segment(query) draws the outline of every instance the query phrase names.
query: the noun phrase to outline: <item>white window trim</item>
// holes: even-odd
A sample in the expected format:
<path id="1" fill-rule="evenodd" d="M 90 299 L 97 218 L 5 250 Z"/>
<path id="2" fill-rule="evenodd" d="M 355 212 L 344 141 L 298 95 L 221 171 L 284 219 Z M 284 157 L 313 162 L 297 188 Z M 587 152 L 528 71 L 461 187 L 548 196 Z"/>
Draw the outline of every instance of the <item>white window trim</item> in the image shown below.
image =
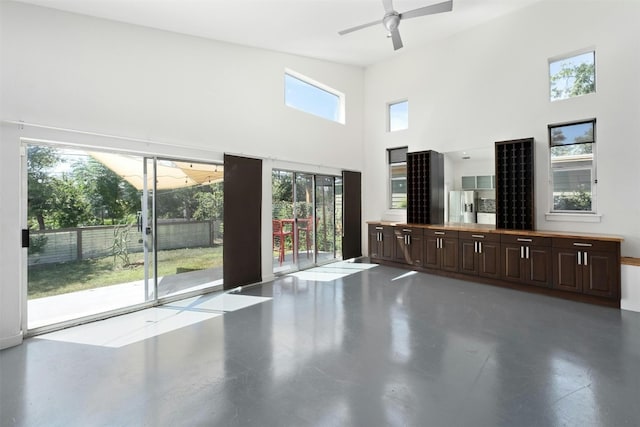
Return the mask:
<path id="1" fill-rule="evenodd" d="M 579 214 L 577 213 L 567 213 L 553 212 L 549 212 L 545 214 L 545 218 L 547 221 L 566 222 L 578 222 L 593 223 L 597 223 L 601 222 L 602 215 L 592 212 L 587 212 Z"/>
<path id="2" fill-rule="evenodd" d="M 386 130 L 388 133 L 392 133 L 405 131 L 409 129 L 409 112 L 407 109 L 407 128 L 401 129 L 391 130 L 391 106 L 397 104 L 405 102 L 408 104 L 408 98 L 399 99 L 394 101 L 387 102 L 386 105 L 385 116 L 386 114 Z"/>
<path id="3" fill-rule="evenodd" d="M 589 211 L 555 211 L 552 209 L 554 205 L 553 182 L 553 174 L 554 170 L 551 159 L 551 153 L 550 138 L 547 145 L 549 158 L 548 162 L 549 166 L 548 187 L 549 195 L 548 199 L 549 207 L 549 212 L 545 214 L 547 221 L 564 221 L 587 222 L 600 222 L 602 215 L 598 214 L 597 203 L 597 189 L 598 185 L 597 172 L 597 136 L 596 117 L 587 119 L 553 124 L 548 126 L 554 127 L 560 127 L 568 125 L 588 122 L 593 120 L 594 132 L 592 164 L 591 168 L 592 172 L 592 184 L 591 188 L 592 200 L 592 209 Z M 548 127 L 548 139 L 550 136 L 550 127 Z"/>
<path id="4" fill-rule="evenodd" d="M 387 195 L 386 200 L 387 210 L 391 212 L 398 211 L 404 211 L 406 216 L 406 207 L 393 208 L 392 205 L 393 200 L 392 193 L 393 189 L 392 180 L 392 166 L 395 164 L 400 164 L 403 162 L 393 163 L 389 163 L 389 154 L 390 150 L 406 148 L 408 152 L 408 146 L 404 146 L 400 147 L 387 148 L 385 151 L 385 162 L 387 173 L 386 185 L 387 187 Z M 407 163 L 405 160 L 405 168 L 407 167 Z M 407 176 L 405 176 L 405 180 L 409 180 Z"/>
<path id="5" fill-rule="evenodd" d="M 331 87 L 326 85 L 300 73 L 285 67 L 284 74 L 289 75 L 310 85 L 314 86 L 319 89 L 334 95 L 338 97 L 339 101 L 339 112 L 337 121 L 329 120 L 342 124 L 346 124 L 346 98 L 345 94 Z M 286 90 L 286 87 L 283 89 Z"/>

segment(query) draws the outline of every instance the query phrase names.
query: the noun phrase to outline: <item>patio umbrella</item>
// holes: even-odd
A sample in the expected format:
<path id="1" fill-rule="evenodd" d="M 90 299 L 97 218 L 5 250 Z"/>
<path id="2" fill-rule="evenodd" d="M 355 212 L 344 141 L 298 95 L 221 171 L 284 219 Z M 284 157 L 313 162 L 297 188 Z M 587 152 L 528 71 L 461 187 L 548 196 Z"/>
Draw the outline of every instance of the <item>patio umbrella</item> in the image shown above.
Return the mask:
<path id="1" fill-rule="evenodd" d="M 182 188 L 219 182 L 223 181 L 223 166 L 190 162 L 165 160 L 158 160 L 156 168 L 157 174 L 156 189 L 160 190 Z M 143 157 L 133 155 L 99 152 L 88 152 L 91 156 L 125 180 L 138 190 L 142 190 L 144 185 L 143 172 Z M 152 189 L 152 171 L 148 170 L 148 188 Z"/>

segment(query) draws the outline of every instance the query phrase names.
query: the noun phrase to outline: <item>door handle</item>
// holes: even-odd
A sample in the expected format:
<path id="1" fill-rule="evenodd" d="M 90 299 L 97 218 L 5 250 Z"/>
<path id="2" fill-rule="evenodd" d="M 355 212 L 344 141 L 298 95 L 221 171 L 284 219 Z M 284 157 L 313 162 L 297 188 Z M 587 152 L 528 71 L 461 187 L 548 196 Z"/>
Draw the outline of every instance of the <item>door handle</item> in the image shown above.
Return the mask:
<path id="1" fill-rule="evenodd" d="M 578 265 L 582 265 L 582 255 L 581 257 L 582 253 L 579 251 L 578 250 L 577 257 L 577 263 Z"/>
<path id="2" fill-rule="evenodd" d="M 584 255 L 584 265 L 587 266 L 588 264 L 587 252 L 585 250 Z"/>
<path id="3" fill-rule="evenodd" d="M 525 258 L 524 252 L 524 248 L 522 245 L 520 249 L 521 249 L 520 253 L 521 251 L 521 259 L 524 258 Z"/>
<path id="4" fill-rule="evenodd" d="M 530 249 L 527 245 L 526 250 L 526 259 L 529 259 L 530 257 Z"/>
<path id="5" fill-rule="evenodd" d="M 478 242 L 479 248 L 479 253 L 482 254 L 482 242 Z"/>
<path id="6" fill-rule="evenodd" d="M 407 239 L 407 244 L 410 245 L 411 245 L 411 235 L 407 234 L 409 235 L 406 235 Z"/>
<path id="7" fill-rule="evenodd" d="M 152 234 L 152 230 L 151 227 L 146 227 L 145 232 L 146 235 L 150 235 Z"/>

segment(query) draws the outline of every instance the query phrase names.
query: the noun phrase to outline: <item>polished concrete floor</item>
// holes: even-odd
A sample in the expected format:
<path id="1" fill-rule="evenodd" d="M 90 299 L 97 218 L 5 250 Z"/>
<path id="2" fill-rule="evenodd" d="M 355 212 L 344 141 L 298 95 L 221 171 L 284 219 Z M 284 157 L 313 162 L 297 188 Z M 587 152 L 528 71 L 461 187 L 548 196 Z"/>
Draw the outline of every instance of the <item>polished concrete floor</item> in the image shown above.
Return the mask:
<path id="1" fill-rule="evenodd" d="M 218 296 L 204 296 L 139 313 L 29 339 L 22 346 L 0 351 L 0 426 L 15 426 L 519 426 L 640 426 L 640 313 L 628 312 L 386 267 L 343 263 L 332 271 L 330 267 Z"/>

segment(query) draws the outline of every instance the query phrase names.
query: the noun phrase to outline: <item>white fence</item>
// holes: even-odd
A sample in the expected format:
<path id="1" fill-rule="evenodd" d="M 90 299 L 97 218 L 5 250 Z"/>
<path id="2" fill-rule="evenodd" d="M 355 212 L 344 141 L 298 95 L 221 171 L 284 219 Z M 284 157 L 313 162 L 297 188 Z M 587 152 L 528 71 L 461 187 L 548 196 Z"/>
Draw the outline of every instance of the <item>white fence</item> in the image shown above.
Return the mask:
<path id="1" fill-rule="evenodd" d="M 44 243 L 38 251 L 29 255 L 29 265 L 38 265 L 112 256 L 116 228 L 128 227 L 127 248 L 129 253 L 143 252 L 142 233 L 133 225 L 127 226 L 105 226 L 87 227 L 53 230 L 30 230 L 30 238 L 33 242 L 44 238 Z M 157 250 L 203 247 L 208 247 L 222 243 L 222 221 L 168 221 L 158 223 L 157 232 Z"/>

